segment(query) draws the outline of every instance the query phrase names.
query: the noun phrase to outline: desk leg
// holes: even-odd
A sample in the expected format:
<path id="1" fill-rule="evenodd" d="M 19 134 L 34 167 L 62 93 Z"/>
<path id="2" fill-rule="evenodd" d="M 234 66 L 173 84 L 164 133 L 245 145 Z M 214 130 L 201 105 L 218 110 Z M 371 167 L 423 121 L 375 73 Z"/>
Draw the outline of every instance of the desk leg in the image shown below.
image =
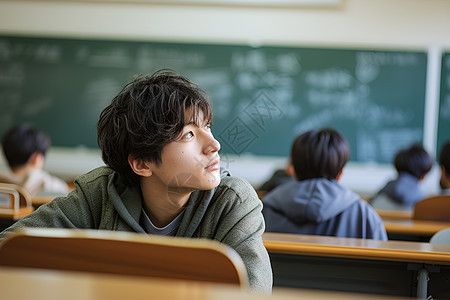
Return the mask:
<path id="1" fill-rule="evenodd" d="M 422 268 L 418 270 L 418 274 L 417 281 L 418 279 L 417 290 L 417 299 L 427 299 L 427 288 L 429 279 L 428 272 L 426 268 Z"/>

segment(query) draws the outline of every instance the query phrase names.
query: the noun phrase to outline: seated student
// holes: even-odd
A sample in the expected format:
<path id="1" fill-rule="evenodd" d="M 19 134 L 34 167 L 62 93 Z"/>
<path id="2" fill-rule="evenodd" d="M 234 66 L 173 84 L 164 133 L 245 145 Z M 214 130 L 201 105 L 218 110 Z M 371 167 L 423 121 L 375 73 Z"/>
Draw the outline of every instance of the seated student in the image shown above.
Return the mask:
<path id="1" fill-rule="evenodd" d="M 271 177 L 265 182 L 260 186 L 259 191 L 269 192 L 278 186 L 292 180 L 296 180 L 294 178 L 290 172 L 290 168 L 288 167 L 284 169 L 279 169 L 275 170 Z"/>
<path id="2" fill-rule="evenodd" d="M 446 195 L 450 195 L 450 141 L 447 141 L 441 148 L 441 150 L 439 156 L 439 163 L 441 171 L 440 181 L 441 193 L 442 194 Z"/>
<path id="3" fill-rule="evenodd" d="M 400 150 L 396 155 L 394 161 L 394 165 L 398 173 L 397 178 L 388 182 L 370 201 L 370 204 L 375 208 L 382 209 L 395 210 L 412 211 L 416 203 L 426 196 L 420 187 L 420 181 L 424 179 L 426 175 L 431 169 L 434 162 L 433 158 L 429 155 L 423 147 L 419 145 L 413 145 L 405 149 Z"/>
<path id="4" fill-rule="evenodd" d="M 22 124 L 12 128 L 6 132 L 2 140 L 3 153 L 10 169 L 9 173 L 0 174 L 0 182 L 12 183 L 24 187 L 31 195 L 35 195 L 39 193 L 43 193 L 63 195 L 67 195 L 69 191 L 68 184 L 62 180 L 50 174 L 43 170 L 46 153 L 50 145 L 50 139 L 43 131 L 39 130 L 28 124 Z"/>
<path id="5" fill-rule="evenodd" d="M 272 287 L 272 274 L 270 260 L 262 240 L 265 224 L 261 213 L 262 205 L 251 185 L 240 178 L 232 177 L 228 171 L 220 168 L 219 143 L 211 133 L 212 109 L 203 90 L 186 78 L 169 71 L 161 70 L 150 76 L 138 76 L 122 90 L 102 112 L 98 124 L 98 142 L 105 165 L 75 179 L 76 189 L 66 197 L 60 197 L 40 207 L 33 213 L 21 219 L 0 234 L 0 240 L 15 229 L 23 227 L 48 227 L 94 229 L 135 232 L 160 235 L 210 239 L 219 241 L 231 247 L 241 256 L 247 269 L 251 290 L 270 292 Z"/>
<path id="6" fill-rule="evenodd" d="M 266 232 L 277 232 L 361 238 L 387 240 L 387 235 L 382 220 L 369 204 L 361 199 L 357 194 L 338 184 L 344 166 L 349 159 L 350 151 L 348 143 L 342 135 L 333 129 L 325 128 L 324 129 L 307 131 L 296 138 L 291 146 L 291 155 L 292 167 L 296 180 L 284 184 L 274 189 L 263 198 L 263 212 L 266 222 Z"/>

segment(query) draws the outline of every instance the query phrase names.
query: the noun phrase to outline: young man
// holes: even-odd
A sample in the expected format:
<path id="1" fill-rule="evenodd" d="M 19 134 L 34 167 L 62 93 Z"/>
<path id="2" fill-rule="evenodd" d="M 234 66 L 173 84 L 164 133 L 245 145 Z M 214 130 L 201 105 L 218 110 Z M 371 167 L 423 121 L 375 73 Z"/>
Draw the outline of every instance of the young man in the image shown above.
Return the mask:
<path id="1" fill-rule="evenodd" d="M 31 195 L 35 195 L 41 192 L 46 194 L 63 195 L 67 195 L 69 191 L 68 184 L 61 179 L 51 175 L 43 170 L 46 153 L 50 145 L 50 139 L 43 131 L 39 130 L 28 124 L 22 124 L 12 128 L 6 132 L 2 140 L 2 145 L 4 156 L 9 166 L 10 170 L 8 173 L 0 174 L 0 182 L 11 183 L 24 187 Z"/>
<path id="2" fill-rule="evenodd" d="M 398 175 L 396 179 L 390 181 L 372 198 L 370 202 L 373 207 L 381 209 L 412 211 L 416 203 L 426 196 L 420 187 L 420 183 L 431 169 L 434 162 L 433 158 L 429 155 L 423 147 L 419 145 L 413 145 L 397 152 L 394 161 L 394 165 L 397 171 Z"/>
<path id="3" fill-rule="evenodd" d="M 292 172 L 297 179 L 277 187 L 263 198 L 264 207 L 263 212 L 266 222 L 266 232 L 278 232 L 360 238 L 387 240 L 387 235 L 381 219 L 373 209 L 356 194 L 337 183 L 342 173 L 343 168 L 349 158 L 350 152 L 349 145 L 343 136 L 333 129 L 326 128 L 319 130 L 310 130 L 300 135 L 294 140 L 291 150 Z"/>
<path id="4" fill-rule="evenodd" d="M 447 141 L 441 148 L 439 155 L 439 163 L 441 171 L 440 181 L 441 193 L 441 194 L 450 195 L 450 141 Z"/>
<path id="5" fill-rule="evenodd" d="M 219 150 L 220 145 L 211 132 L 212 111 L 204 93 L 199 87 L 185 78 L 168 71 L 159 71 L 150 76 L 140 76 L 126 86 L 101 113 L 98 125 L 98 142 L 106 167 L 101 167 L 77 178 L 75 182 L 76 189 L 66 197 L 56 199 L 19 221 L 0 235 L 0 239 L 16 228 L 28 226 L 47 227 L 81 228 L 139 232 L 143 233 L 194 238 L 204 238 L 216 240 L 232 247 L 242 258 L 248 271 L 250 286 L 254 291 L 271 292 L 272 274 L 269 258 L 261 237 L 265 226 L 261 212 L 262 206 L 253 188 L 245 181 L 231 176 L 227 171 L 220 168 Z"/>

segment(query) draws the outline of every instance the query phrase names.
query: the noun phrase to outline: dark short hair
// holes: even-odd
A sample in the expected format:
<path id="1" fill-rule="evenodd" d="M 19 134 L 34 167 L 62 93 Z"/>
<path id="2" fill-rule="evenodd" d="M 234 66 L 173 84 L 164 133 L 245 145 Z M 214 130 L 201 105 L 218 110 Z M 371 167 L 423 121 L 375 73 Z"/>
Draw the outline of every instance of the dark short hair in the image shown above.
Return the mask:
<path id="1" fill-rule="evenodd" d="M 433 159 L 421 145 L 415 144 L 399 151 L 397 153 L 394 160 L 394 166 L 398 172 L 405 172 L 410 174 L 419 179 L 426 175 L 431 169 L 434 161 Z"/>
<path id="2" fill-rule="evenodd" d="M 29 160 L 33 153 L 41 153 L 45 155 L 51 143 L 49 136 L 45 133 L 29 124 L 20 124 L 8 130 L 3 137 L 2 142 L 3 152 L 10 168 L 13 169 L 25 165 Z"/>
<path id="3" fill-rule="evenodd" d="M 450 141 L 447 141 L 441 148 L 439 155 L 439 164 L 444 167 L 444 168 L 446 172 L 450 172 Z"/>
<path id="4" fill-rule="evenodd" d="M 315 178 L 319 178 L 336 179 L 338 175 L 348 160 L 350 155 L 350 150 L 348 142 L 340 133 L 333 129 L 329 128 L 310 130 L 298 136 L 293 142 L 291 150 L 291 161 L 295 171 L 297 180 L 303 180 Z"/>
<path id="5" fill-rule="evenodd" d="M 129 154 L 135 159 L 157 163 L 161 163 L 161 153 L 164 146 L 178 138 L 185 125 L 185 113 L 188 108 L 195 124 L 205 121 L 212 122 L 212 110 L 205 91 L 185 77 L 181 76 L 170 70 L 161 70 L 149 75 L 140 75 L 125 86 L 122 90 L 102 112 L 97 125 L 98 136 L 97 141 L 105 163 L 133 184 L 139 184 L 139 176 L 133 172 L 128 161 Z M 205 120 L 197 120 L 201 111 Z"/>

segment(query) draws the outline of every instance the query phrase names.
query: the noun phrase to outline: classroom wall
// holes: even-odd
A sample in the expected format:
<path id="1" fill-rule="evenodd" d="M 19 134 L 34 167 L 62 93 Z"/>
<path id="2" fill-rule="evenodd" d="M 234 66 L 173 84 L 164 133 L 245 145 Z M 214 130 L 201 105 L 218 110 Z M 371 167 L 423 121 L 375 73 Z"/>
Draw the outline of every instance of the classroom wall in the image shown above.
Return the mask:
<path id="1" fill-rule="evenodd" d="M 321 8 L 312 7 L 290 8 L 247 7 L 237 6 L 175 5 L 152 4 L 153 1 L 28 1 L 9 1 L 1 0 L 0 5 L 0 32 L 7 33 L 87 37 L 179 41 L 199 41 L 219 43 L 265 44 L 314 45 L 385 47 L 416 47 L 443 46 L 450 47 L 448 14 L 450 10 L 450 3 L 446 0 L 337 0 L 338 5 Z"/>
<path id="2" fill-rule="evenodd" d="M 376 49 L 410 49 L 429 50 L 433 62 L 428 80 L 425 136 L 424 144 L 432 151 L 435 135 L 438 80 L 438 66 L 436 62 L 441 51 L 450 49 L 450 0 L 335 0 L 336 4 L 322 7 L 316 6 L 290 7 L 262 7 L 231 5 L 198 5 L 162 4 L 163 1 L 74 1 L 10 1 L 0 0 L 0 34 L 7 34 L 31 36 L 80 37 L 85 38 L 189 42 L 202 42 L 222 44 L 275 45 L 361 48 Z M 48 170 L 67 178 L 84 172 L 102 163 L 98 152 L 84 149 L 51 149 L 46 165 Z M 363 194 L 371 194 L 395 174 L 390 165 L 370 165 L 348 164 L 342 180 L 343 184 Z M 273 169 L 284 165 L 285 158 L 241 157 L 227 157 L 223 164 L 236 175 L 247 178 L 252 184 L 257 185 L 270 175 Z M 436 192 L 438 172 L 436 167 L 423 185 L 430 194 Z M 4 166 L 4 162 L 0 161 L 0 167 Z"/>

